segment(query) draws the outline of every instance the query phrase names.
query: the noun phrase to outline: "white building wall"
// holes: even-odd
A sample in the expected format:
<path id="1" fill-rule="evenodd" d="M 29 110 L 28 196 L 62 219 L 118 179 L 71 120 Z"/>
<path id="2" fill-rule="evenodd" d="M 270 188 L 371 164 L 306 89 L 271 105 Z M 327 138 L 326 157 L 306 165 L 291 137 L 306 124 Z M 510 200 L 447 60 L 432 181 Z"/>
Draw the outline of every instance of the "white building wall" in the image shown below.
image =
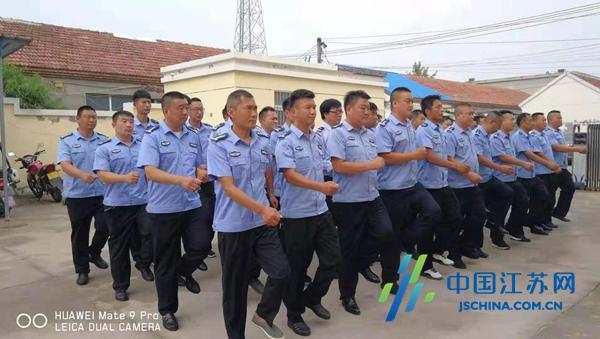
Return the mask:
<path id="1" fill-rule="evenodd" d="M 546 113 L 554 109 L 561 111 L 564 122 L 572 122 L 595 121 L 600 122 L 600 90 L 570 74 L 559 80 L 538 95 L 528 99 L 520 105 L 523 111 L 530 113 L 541 112 Z"/>

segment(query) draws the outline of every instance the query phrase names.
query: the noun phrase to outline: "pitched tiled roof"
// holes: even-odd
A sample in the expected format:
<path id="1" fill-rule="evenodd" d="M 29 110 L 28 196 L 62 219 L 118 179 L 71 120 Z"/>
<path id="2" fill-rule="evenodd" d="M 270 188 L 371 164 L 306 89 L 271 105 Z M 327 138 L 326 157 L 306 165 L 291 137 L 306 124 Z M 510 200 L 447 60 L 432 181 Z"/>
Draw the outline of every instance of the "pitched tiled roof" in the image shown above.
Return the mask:
<path id="1" fill-rule="evenodd" d="M 452 97 L 452 101 L 459 102 L 466 102 L 483 107 L 489 107 L 513 109 L 518 109 L 520 103 L 530 96 L 528 93 L 522 91 L 495 87 L 478 84 L 458 82 L 417 76 L 408 75 L 407 77 L 424 85 L 448 96 Z"/>
<path id="2" fill-rule="evenodd" d="M 110 33 L 13 20 L 0 18 L 0 34 L 30 38 L 32 43 L 6 58 L 11 62 L 47 77 L 123 82 L 148 85 L 160 85 L 160 67 L 224 53 L 229 50 L 160 40 L 154 42 L 117 37 Z"/>
<path id="3" fill-rule="evenodd" d="M 600 78 L 584 73 L 578 72 L 571 72 L 581 79 L 598 88 L 599 90 L 600 88 Z"/>

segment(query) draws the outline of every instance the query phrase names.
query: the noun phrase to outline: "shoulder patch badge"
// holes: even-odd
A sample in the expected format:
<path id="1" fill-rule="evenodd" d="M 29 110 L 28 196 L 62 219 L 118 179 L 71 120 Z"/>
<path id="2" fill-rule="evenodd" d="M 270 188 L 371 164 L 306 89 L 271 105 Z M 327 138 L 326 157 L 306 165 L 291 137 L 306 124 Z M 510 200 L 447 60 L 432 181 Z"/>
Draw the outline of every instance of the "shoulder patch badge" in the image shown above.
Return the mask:
<path id="1" fill-rule="evenodd" d="M 222 134 L 214 135 L 210 138 L 213 141 L 217 142 L 226 138 L 227 138 L 228 134 L 229 133 L 220 133 Z"/>
<path id="2" fill-rule="evenodd" d="M 170 145 L 170 141 L 166 140 L 163 141 L 159 144 L 162 146 L 166 146 Z"/>

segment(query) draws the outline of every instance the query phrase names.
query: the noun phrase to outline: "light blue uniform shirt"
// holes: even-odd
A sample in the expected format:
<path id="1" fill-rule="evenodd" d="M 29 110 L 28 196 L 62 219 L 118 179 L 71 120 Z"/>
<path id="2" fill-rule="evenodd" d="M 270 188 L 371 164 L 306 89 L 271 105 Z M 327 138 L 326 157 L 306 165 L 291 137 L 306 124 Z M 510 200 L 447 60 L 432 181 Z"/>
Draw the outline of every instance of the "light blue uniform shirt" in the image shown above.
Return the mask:
<path id="1" fill-rule="evenodd" d="M 149 118 L 148 122 L 146 126 L 143 125 L 139 119 L 135 115 L 134 120 L 133 136 L 138 138 L 143 139 L 146 133 L 145 132 L 150 129 L 154 127 L 159 125 L 159 123 L 157 120 Z"/>
<path id="2" fill-rule="evenodd" d="M 232 131 L 231 126 L 223 126 L 210 138 L 208 150 L 208 173 L 215 181 L 216 202 L 213 223 L 214 230 L 220 232 L 241 232 L 264 225 L 264 221 L 260 215 L 242 206 L 226 195 L 218 179 L 220 177 L 232 177 L 235 186 L 248 196 L 262 205 L 269 206 L 265 191 L 266 179 L 266 172 L 271 170 L 272 162 L 272 155 L 270 149 L 268 136 L 256 130 L 251 130 L 251 141 L 248 145 Z"/>
<path id="3" fill-rule="evenodd" d="M 283 136 L 286 131 L 291 127 L 286 123 L 283 125 L 273 130 L 270 136 L 269 135 L 270 141 L 269 140 L 270 148 L 270 152 L 274 155 L 277 144 Z M 275 196 L 280 197 L 281 195 L 282 185 L 284 180 L 283 175 L 279 171 L 275 171 L 274 176 L 274 190 Z M 275 160 L 275 169 L 276 167 L 276 158 Z"/>
<path id="4" fill-rule="evenodd" d="M 389 118 L 382 121 L 377 127 L 375 132 L 376 136 L 377 151 L 379 154 L 392 152 L 399 153 L 408 153 L 416 151 L 416 133 L 409 119 L 404 123 L 400 122 L 392 113 Z M 415 186 L 417 182 L 418 160 L 412 160 L 403 164 L 385 165 L 384 168 L 378 171 L 378 177 L 379 189 L 384 190 L 397 190 L 409 188 Z"/>
<path id="5" fill-rule="evenodd" d="M 542 153 L 546 156 L 548 160 L 554 162 L 554 158 L 552 148 L 546 137 L 545 132 L 539 132 L 536 130 L 532 130 L 530 133 L 530 141 L 534 152 L 538 153 Z M 553 174 L 554 172 L 547 167 L 539 163 L 535 162 L 534 167 L 534 171 L 536 175 Z"/>
<path id="6" fill-rule="evenodd" d="M 475 148 L 477 156 L 482 156 L 492 161 L 492 154 L 491 147 L 490 136 L 482 126 L 478 126 L 473 130 L 472 134 L 475 144 Z M 484 183 L 488 182 L 493 176 L 493 169 L 490 168 L 479 163 L 479 174 L 481 177 L 481 182 Z"/>
<path id="7" fill-rule="evenodd" d="M 189 177 L 196 177 L 196 168 L 204 163 L 205 156 L 197 133 L 184 126 L 179 137 L 163 122 L 147 131 L 147 135 L 143 139 L 137 166 L 141 168 L 149 165 L 174 175 Z M 190 192 L 178 185 L 163 184 L 148 180 L 148 203 L 146 210 L 150 213 L 173 213 L 187 211 L 201 206 L 198 192 Z"/>
<path id="8" fill-rule="evenodd" d="M 324 182 L 323 167 L 323 161 L 324 157 L 329 157 L 321 136 L 311 130 L 308 137 L 293 124 L 276 146 L 275 156 L 277 163 L 278 171 L 283 172 L 284 169 L 293 169 L 297 172 L 310 180 Z M 281 206 L 280 211 L 284 218 L 303 218 L 316 216 L 326 212 L 328 209 L 325 199 L 325 194 L 314 190 L 298 187 L 284 180 L 282 185 Z"/>
<path id="9" fill-rule="evenodd" d="M 510 175 L 501 172 L 496 170 L 493 171 L 493 176 L 503 182 L 513 182 L 517 179 L 515 166 L 504 162 L 498 158 L 502 155 L 507 155 L 511 156 L 516 157 L 516 153 L 509 136 L 501 130 L 498 130 L 496 133 L 492 134 L 490 142 L 491 148 L 492 159 L 495 163 L 503 165 L 512 166 L 515 170 L 514 174 Z"/>
<path id="10" fill-rule="evenodd" d="M 121 141 L 115 136 L 96 149 L 94 164 L 93 168 L 94 172 L 101 171 L 106 171 L 118 174 L 126 174 L 135 171 L 140 175 L 137 184 L 120 183 L 116 184 L 105 184 L 104 198 L 103 204 L 107 206 L 127 206 L 142 205 L 147 203 L 146 182 L 143 169 L 137 167 L 138 156 L 141 146 L 141 139 L 134 136 L 132 142 L 129 146 Z"/>
<path id="11" fill-rule="evenodd" d="M 557 144 L 563 145 L 566 144 L 564 133 L 560 130 L 551 128 L 552 127 L 546 127 L 545 134 L 550 146 Z M 553 151 L 554 161 L 562 167 L 560 168 L 567 169 L 567 153 L 561 152 Z"/>
<path id="12" fill-rule="evenodd" d="M 377 152 L 374 133 L 364 127 L 360 129 L 356 129 L 350 125 L 347 121 L 345 121 L 333 129 L 327 142 L 327 149 L 331 157 L 351 162 L 367 162 L 372 160 L 377 157 Z M 339 191 L 332 197 L 333 202 L 366 202 L 375 200 L 379 196 L 376 169 L 358 174 L 341 174 L 333 171 L 333 179 L 339 186 Z"/>
<path id="13" fill-rule="evenodd" d="M 327 145 L 327 141 L 332 129 L 328 124 L 324 122 L 323 125 L 316 130 L 316 134 L 320 136 L 322 140 L 324 145 Z M 333 171 L 330 157 L 326 157 L 323 161 L 323 171 L 324 175 L 332 177 L 333 173 L 332 174 Z"/>
<path id="14" fill-rule="evenodd" d="M 443 159 L 447 159 L 447 152 L 445 138 L 441 125 L 435 124 L 426 118 L 425 122 L 418 127 L 416 133 L 416 141 L 417 147 L 423 147 L 431 149 L 435 155 L 440 157 Z M 425 188 L 432 189 L 439 189 L 448 186 L 448 168 L 438 166 L 431 163 L 426 160 L 419 160 L 419 167 L 417 179 Z"/>
<path id="15" fill-rule="evenodd" d="M 99 133 L 95 132 L 90 139 L 85 139 L 77 130 L 61 138 L 58 144 L 58 152 L 57 163 L 59 164 L 64 161 L 69 161 L 78 169 L 86 172 L 93 173 L 94 156 L 97 148 L 109 138 Z M 88 184 L 80 178 L 73 177 L 64 172 L 63 195 L 66 198 L 81 198 L 102 196 L 104 192 L 104 184 L 98 179 L 94 180 L 91 184 Z"/>
<path id="16" fill-rule="evenodd" d="M 533 148 L 530 142 L 530 135 L 521 129 L 519 129 L 511 135 L 511 141 L 515 150 L 518 159 L 524 161 L 532 163 L 534 162 L 528 158 L 524 154 L 524 152 L 529 151 L 533 151 Z M 529 171 L 524 168 L 519 166 L 517 169 L 517 178 L 533 178 L 535 175 L 533 170 Z"/>
<path id="17" fill-rule="evenodd" d="M 453 157 L 458 162 L 463 163 L 469 166 L 471 171 L 477 173 L 479 172 L 479 164 L 475 147 L 475 141 L 469 129 L 462 129 L 458 124 L 455 123 L 446 130 L 446 138 L 447 152 L 449 157 Z M 462 188 L 477 186 L 467 178 L 458 172 L 452 169 L 448 170 L 448 183 L 451 188 Z"/>

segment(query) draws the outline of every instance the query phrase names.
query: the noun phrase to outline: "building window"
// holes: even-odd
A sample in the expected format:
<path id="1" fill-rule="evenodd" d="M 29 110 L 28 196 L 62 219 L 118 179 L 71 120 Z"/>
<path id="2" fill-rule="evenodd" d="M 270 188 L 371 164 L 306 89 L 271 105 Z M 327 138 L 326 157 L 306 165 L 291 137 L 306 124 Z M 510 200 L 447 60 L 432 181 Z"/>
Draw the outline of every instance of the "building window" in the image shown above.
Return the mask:
<path id="1" fill-rule="evenodd" d="M 275 91 L 274 94 L 274 107 L 278 115 L 278 118 L 281 126 L 285 123 L 285 118 L 283 113 L 283 109 L 282 105 L 284 100 L 288 98 L 291 94 L 291 92 L 285 91 Z"/>
<path id="2" fill-rule="evenodd" d="M 103 111 L 118 111 L 123 109 L 123 104 L 127 102 L 131 102 L 132 100 L 131 96 L 125 95 L 118 95 L 96 94 L 91 94 L 87 93 L 86 96 L 86 104 L 92 107 L 96 110 Z"/>

